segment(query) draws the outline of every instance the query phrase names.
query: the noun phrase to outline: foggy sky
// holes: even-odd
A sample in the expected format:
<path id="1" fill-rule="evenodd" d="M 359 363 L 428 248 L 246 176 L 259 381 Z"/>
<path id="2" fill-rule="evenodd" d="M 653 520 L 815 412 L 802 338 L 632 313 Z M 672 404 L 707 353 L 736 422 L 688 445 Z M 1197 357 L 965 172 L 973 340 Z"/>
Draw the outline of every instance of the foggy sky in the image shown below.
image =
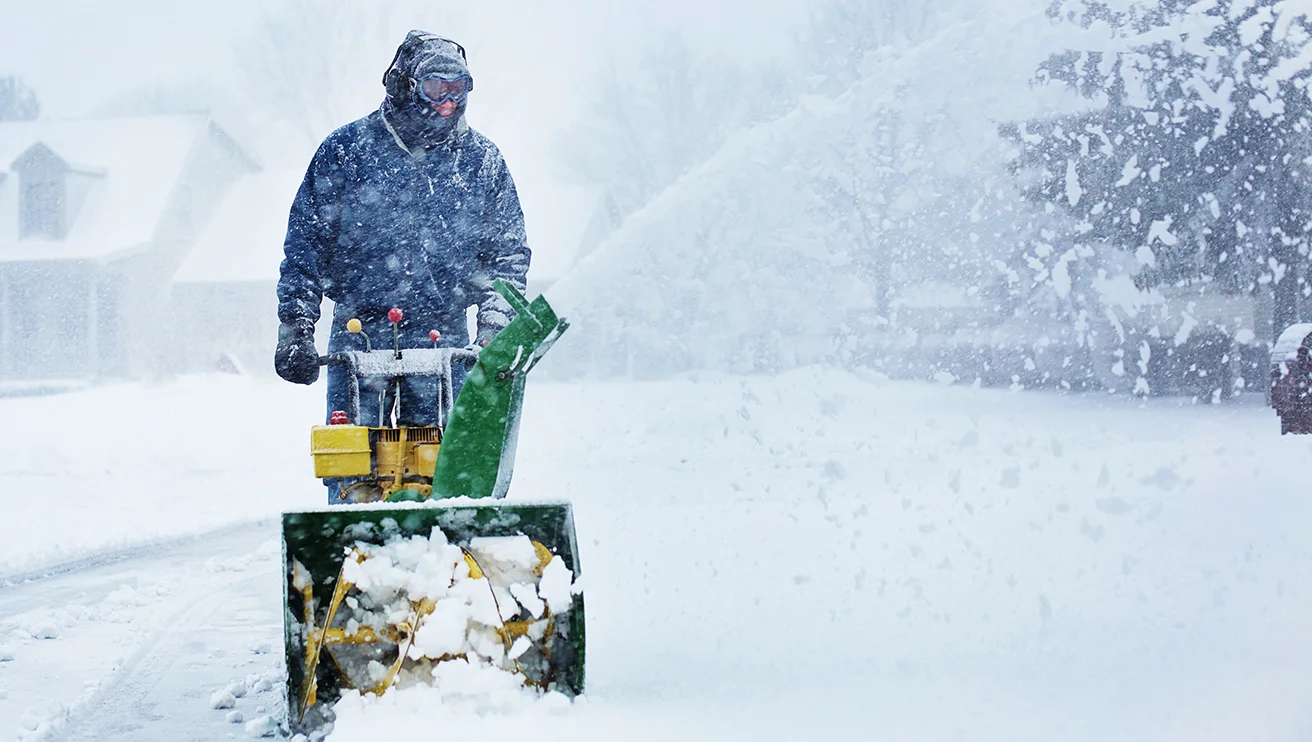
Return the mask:
<path id="1" fill-rule="evenodd" d="M 608 58 L 637 53 L 670 29 L 678 29 L 693 45 L 748 61 L 786 54 L 797 27 L 805 19 L 808 0 L 652 0 L 622 4 L 607 0 L 569 0 L 545 3 L 534 0 L 485 0 L 456 6 L 479 31 L 472 40 L 461 35 L 462 29 L 430 28 L 403 16 L 391 21 L 398 44 L 410 26 L 451 35 L 467 44 L 478 87 L 470 102 L 470 123 L 492 137 L 505 154 L 520 189 L 535 247 L 535 275 L 557 275 L 566 269 L 574 247 L 556 239 L 534 240 L 535 229 L 541 235 L 570 234 L 572 229 L 546 223 L 557 216 L 553 190 L 563 181 L 558 150 L 561 132 L 575 122 L 574 100 L 582 97 L 595 69 Z M 101 3 L 84 0 L 0 0 L 0 75 L 18 74 L 38 93 L 44 118 L 84 117 L 126 93 L 157 84 L 208 83 L 227 88 L 240 99 L 246 83 L 238 61 L 246 43 L 261 30 L 265 16 L 289 0 L 225 0 L 221 2 L 180 2 L 176 0 L 122 0 Z M 381 102 L 382 87 L 371 88 L 389 59 L 362 62 L 358 116 L 365 115 Z"/>
<path id="2" fill-rule="evenodd" d="M 254 32 L 261 20 L 261 9 L 276 5 L 277 0 L 225 0 L 221 2 L 179 2 L 175 0 L 120 0 L 111 3 L 76 0 L 0 0 L 0 74 L 17 73 L 39 92 L 46 115 L 59 118 L 82 115 L 110 97 L 153 81 L 174 81 L 214 75 L 221 79 L 234 62 L 233 54 L 241 37 Z M 468 3 L 472 12 L 490 15 L 494 20 L 481 19 L 522 47 L 526 81 L 560 75 L 572 76 L 612 53 L 623 54 L 669 28 L 678 28 L 696 42 L 747 58 L 780 53 L 805 15 L 806 0 L 655 0 L 620 4 L 606 0 L 571 0 L 543 3 L 532 0 Z"/>

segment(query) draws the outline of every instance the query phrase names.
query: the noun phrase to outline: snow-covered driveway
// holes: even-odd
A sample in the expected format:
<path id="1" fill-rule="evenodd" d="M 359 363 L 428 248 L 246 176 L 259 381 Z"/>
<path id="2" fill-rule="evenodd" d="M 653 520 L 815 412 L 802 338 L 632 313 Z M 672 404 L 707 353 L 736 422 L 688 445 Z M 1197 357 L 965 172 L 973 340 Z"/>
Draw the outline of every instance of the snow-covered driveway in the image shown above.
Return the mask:
<path id="1" fill-rule="evenodd" d="M 224 738 L 233 721 L 207 703 L 216 689 L 240 687 L 243 726 L 280 713 L 280 612 L 267 598 L 280 592 L 276 525 L 265 522 L 230 527 L 203 535 L 121 551 L 105 552 L 54 572 L 29 575 L 26 581 L 0 587 L 0 636 L 7 641 L 0 655 L 9 659 L 0 665 L 0 718 L 7 721 L 1 739 L 48 739 L 104 742 L 146 739 L 203 740 Z"/>
<path id="2" fill-rule="evenodd" d="M 1312 440 L 1284 437 L 1259 401 L 1215 408 L 1176 400 L 1136 401 L 885 382 L 826 368 L 771 378 L 701 377 L 669 382 L 531 384 L 512 497 L 574 500 L 588 605 L 588 697 L 570 709 L 486 717 L 438 709 L 400 693 L 346 710 L 333 740 L 436 733 L 453 738 L 652 739 L 671 737 L 738 739 L 1302 739 L 1312 733 L 1306 700 L 1312 692 L 1312 507 L 1305 483 Z M 193 541 L 157 544 L 119 562 L 0 588 L 0 679 L 0 738 L 92 739 L 84 722 L 103 718 L 106 739 L 218 739 L 275 710 L 259 681 L 277 662 L 278 606 L 276 531 L 268 522 Z M 40 576 L 49 565 L 110 548 L 207 531 L 321 501 L 321 489 L 310 477 L 305 428 L 321 415 L 318 390 L 235 378 L 201 377 L 153 388 L 119 387 L 39 399 L 0 400 L 0 419 L 23 421 L 0 430 L 0 575 Z M 103 709 L 137 660 L 173 652 L 187 660 L 146 665 L 172 674 L 137 715 Z M 229 724 L 209 696 L 234 682 L 253 691 L 236 703 L 244 724 Z M 66 433 L 82 417 L 113 421 L 103 435 L 71 440 Z M 199 639 L 179 635 L 179 625 L 216 627 Z M 215 605 L 198 596 L 217 591 L 232 598 Z M 133 419 L 139 410 L 173 423 Z"/>

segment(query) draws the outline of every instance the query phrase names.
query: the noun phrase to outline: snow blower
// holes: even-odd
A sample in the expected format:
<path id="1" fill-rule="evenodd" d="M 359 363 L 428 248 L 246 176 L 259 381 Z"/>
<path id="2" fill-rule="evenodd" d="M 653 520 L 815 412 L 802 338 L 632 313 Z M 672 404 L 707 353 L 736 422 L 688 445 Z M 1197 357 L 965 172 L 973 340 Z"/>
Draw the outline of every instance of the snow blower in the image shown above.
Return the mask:
<path id="1" fill-rule="evenodd" d="M 507 502 L 526 375 L 568 326 L 541 296 L 532 302 L 500 280 L 495 287 L 516 312 L 513 321 L 482 349 L 421 348 L 340 352 L 320 359 L 347 370 L 351 409 L 332 413 L 329 424 L 312 428 L 311 444 L 316 476 L 330 482 L 348 504 L 282 515 L 288 727 L 310 735 L 332 721 L 331 705 L 346 692 L 373 694 L 420 683 L 450 691 L 472 672 L 511 672 L 523 686 L 572 695 L 582 693 L 584 680 L 584 607 L 577 581 L 580 569 L 572 512 L 569 502 Z M 389 387 L 408 375 L 437 378 L 437 418 L 430 426 L 370 426 L 360 419 L 360 380 L 382 377 Z M 474 364 L 453 402 L 451 370 L 456 363 Z M 395 308 L 388 316 L 395 325 L 403 317 Z M 360 333 L 360 322 L 351 321 L 347 329 Z"/>

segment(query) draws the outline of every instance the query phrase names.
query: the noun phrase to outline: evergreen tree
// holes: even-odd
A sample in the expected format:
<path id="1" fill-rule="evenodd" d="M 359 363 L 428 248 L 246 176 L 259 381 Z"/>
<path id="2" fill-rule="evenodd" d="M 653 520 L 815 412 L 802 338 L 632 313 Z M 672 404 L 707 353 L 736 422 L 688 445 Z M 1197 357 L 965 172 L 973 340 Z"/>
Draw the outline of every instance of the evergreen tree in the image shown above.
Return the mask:
<path id="1" fill-rule="evenodd" d="M 1053 15 L 1081 25 L 1107 24 L 1116 40 L 1108 49 L 1053 57 L 1039 72 L 1040 79 L 1067 84 L 1101 105 L 1096 110 L 1005 128 L 1020 150 L 1015 170 L 1028 178 L 1027 197 L 1065 210 L 1078 221 L 1078 240 L 1112 243 L 1135 253 L 1142 267 L 1138 279 L 1142 285 L 1201 283 L 1229 292 L 1252 292 L 1262 284 L 1273 284 L 1275 331 L 1299 320 L 1300 298 L 1308 293 L 1304 272 L 1312 191 L 1306 183 L 1310 104 L 1307 91 L 1310 28 L 1307 17 L 1286 0 L 1167 0 L 1149 5 L 1133 4 L 1115 10 L 1106 3 L 1076 0 L 1055 5 Z"/>

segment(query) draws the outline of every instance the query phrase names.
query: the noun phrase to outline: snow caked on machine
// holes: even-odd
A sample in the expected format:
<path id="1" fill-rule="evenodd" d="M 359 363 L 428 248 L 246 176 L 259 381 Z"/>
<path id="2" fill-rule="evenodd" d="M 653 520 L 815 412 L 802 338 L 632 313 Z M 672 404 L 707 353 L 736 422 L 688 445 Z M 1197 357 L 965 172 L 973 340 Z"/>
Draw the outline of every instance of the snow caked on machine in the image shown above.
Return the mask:
<path id="1" fill-rule="evenodd" d="M 353 503 L 282 515 L 288 726 L 312 736 L 332 720 L 331 706 L 346 691 L 378 695 L 394 688 L 426 683 L 451 692 L 479 672 L 513 673 L 526 687 L 572 695 L 582 693 L 584 680 L 584 601 L 576 580 L 581 572 L 570 503 L 504 501 L 510 482 L 526 375 L 568 326 L 541 296 L 530 303 L 514 288 L 498 280 L 496 288 L 516 312 L 512 322 L 479 351 L 449 348 L 370 349 L 335 353 L 320 360 L 344 368 L 350 380 L 350 409 L 332 413 L 330 424 L 312 428 L 311 442 L 316 476 L 335 484 L 336 497 Z M 399 427 L 385 419 L 361 421 L 359 399 L 363 378 L 395 385 L 407 375 L 437 378 L 437 418 L 431 425 Z M 452 399 L 452 366 L 473 363 L 457 398 Z M 360 323 L 352 321 L 347 328 L 359 334 Z M 400 309 L 388 316 L 399 323 Z"/>

